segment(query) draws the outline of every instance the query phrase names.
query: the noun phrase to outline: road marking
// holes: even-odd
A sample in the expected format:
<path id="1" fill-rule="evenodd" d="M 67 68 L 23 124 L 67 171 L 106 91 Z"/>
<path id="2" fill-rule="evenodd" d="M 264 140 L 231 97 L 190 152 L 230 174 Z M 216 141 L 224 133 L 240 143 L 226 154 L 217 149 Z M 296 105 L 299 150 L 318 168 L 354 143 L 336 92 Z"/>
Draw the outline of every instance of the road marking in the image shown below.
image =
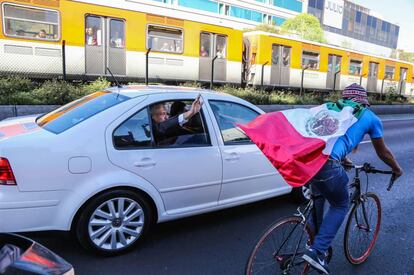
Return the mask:
<path id="1" fill-rule="evenodd" d="M 363 144 L 369 143 L 373 142 L 370 140 L 366 140 L 368 141 L 363 141 L 359 144 Z"/>
<path id="2" fill-rule="evenodd" d="M 380 116 L 380 119 L 383 121 L 396 121 L 413 120 L 414 118 L 414 116 L 413 115 L 409 115 L 403 116 L 405 115 L 397 116 L 392 117 L 392 115 L 390 116 Z"/>

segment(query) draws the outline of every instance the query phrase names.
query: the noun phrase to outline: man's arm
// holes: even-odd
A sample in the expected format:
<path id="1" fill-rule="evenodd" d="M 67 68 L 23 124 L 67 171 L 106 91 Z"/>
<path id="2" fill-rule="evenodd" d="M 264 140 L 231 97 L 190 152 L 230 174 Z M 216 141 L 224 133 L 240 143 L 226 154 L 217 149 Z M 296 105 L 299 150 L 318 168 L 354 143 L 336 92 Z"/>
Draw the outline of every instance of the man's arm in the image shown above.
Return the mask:
<path id="1" fill-rule="evenodd" d="M 372 138 L 372 143 L 377 154 L 380 159 L 389 166 L 390 166 L 397 177 L 399 177 L 403 174 L 403 170 L 402 169 L 396 160 L 394 156 L 390 150 L 387 146 L 384 141 L 384 138 L 380 137 L 382 138 Z"/>
<path id="2" fill-rule="evenodd" d="M 199 96 L 197 99 L 193 102 L 191 107 L 190 110 L 184 113 L 179 115 L 178 117 L 174 117 L 166 120 L 166 121 L 156 124 L 155 127 L 157 134 L 163 135 L 168 137 L 175 136 L 176 136 L 182 126 L 186 123 L 195 115 L 199 112 L 203 103 L 202 102 Z"/>
<path id="3" fill-rule="evenodd" d="M 193 102 L 191 107 L 190 110 L 182 114 L 184 119 L 186 122 L 199 112 L 201 108 L 202 104 L 202 102 L 200 97 L 201 96 L 197 97 L 195 101 Z"/>

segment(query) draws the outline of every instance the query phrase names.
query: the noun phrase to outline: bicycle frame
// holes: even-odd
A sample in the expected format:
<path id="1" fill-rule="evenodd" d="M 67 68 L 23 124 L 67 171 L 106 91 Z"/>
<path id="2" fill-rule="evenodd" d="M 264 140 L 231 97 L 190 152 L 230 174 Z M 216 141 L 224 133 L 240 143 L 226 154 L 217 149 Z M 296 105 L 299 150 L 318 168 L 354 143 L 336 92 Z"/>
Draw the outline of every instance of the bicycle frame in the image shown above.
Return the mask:
<path id="1" fill-rule="evenodd" d="M 369 222 L 368 219 L 365 204 L 365 200 L 364 195 L 361 191 L 361 182 L 359 177 L 360 171 L 364 168 L 362 167 L 356 167 L 355 170 L 355 176 L 352 183 L 349 187 L 352 189 L 356 190 L 352 193 L 352 197 L 350 198 L 351 206 L 348 211 L 352 211 L 353 205 L 357 205 L 362 204 L 363 221 L 365 222 L 366 227 L 363 226 L 363 223 L 360 222 L 357 211 L 355 211 L 355 219 L 357 223 L 358 228 L 361 229 L 368 231 L 371 231 L 371 227 Z M 367 190 L 368 188 L 368 178 L 367 180 Z"/>

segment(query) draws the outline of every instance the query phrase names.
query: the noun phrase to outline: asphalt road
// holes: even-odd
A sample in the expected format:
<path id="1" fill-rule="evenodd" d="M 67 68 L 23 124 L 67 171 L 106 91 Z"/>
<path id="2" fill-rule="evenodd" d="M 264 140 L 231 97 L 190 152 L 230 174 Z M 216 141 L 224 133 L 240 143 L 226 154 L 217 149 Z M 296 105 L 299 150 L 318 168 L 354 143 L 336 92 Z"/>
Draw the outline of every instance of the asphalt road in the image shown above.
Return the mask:
<path id="1" fill-rule="evenodd" d="M 140 248 L 125 255 L 109 258 L 98 257 L 87 253 L 67 234 L 56 232 L 45 232 L 28 235 L 47 246 L 73 264 L 77 274 L 181 274 L 243 274 L 246 262 L 250 252 L 257 239 L 267 226 L 276 220 L 293 213 L 296 207 L 289 196 L 285 196 L 230 209 L 158 225 Z M 397 157 L 405 171 L 404 175 L 395 185 L 391 192 L 386 191 L 388 177 L 383 175 L 374 175 L 370 177 L 370 189 L 381 196 L 383 213 L 381 231 L 375 248 L 367 262 L 360 266 L 352 266 L 346 260 L 342 248 L 343 226 L 334 243 L 334 255 L 330 265 L 331 274 L 414 274 L 414 194 L 413 189 L 414 167 L 414 119 L 392 120 L 388 118 L 384 123 L 386 141 Z M 378 168 L 387 168 L 376 156 L 370 143 L 366 142 L 361 145 L 358 153 L 351 156 L 355 163 L 368 161 Z"/>

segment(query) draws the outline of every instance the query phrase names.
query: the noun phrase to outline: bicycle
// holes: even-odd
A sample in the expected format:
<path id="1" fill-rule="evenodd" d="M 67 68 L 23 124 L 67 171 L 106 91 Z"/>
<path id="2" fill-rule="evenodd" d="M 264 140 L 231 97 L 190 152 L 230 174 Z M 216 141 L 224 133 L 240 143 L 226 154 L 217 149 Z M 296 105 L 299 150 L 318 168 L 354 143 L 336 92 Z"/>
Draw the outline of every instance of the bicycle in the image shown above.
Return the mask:
<path id="1" fill-rule="evenodd" d="M 297 209 L 297 213 L 290 217 L 285 218 L 274 223 L 264 233 L 255 246 L 247 262 L 246 275 L 261 274 L 308 274 L 314 271 L 308 263 L 301 258 L 307 248 L 313 243 L 314 237 L 318 231 L 316 211 L 313 205 L 316 198 L 312 193 L 310 200 L 301 212 L 301 205 Z M 395 175 L 390 171 L 384 171 L 376 169 L 368 163 L 361 165 L 345 165 L 346 168 L 355 169 L 355 176 L 349 188 L 355 190 L 351 193 L 350 200 L 351 206 L 349 212 L 345 228 L 344 239 L 344 249 L 347 260 L 352 264 L 356 265 L 361 264 L 366 261 L 373 249 L 379 233 L 381 221 L 381 205 L 379 197 L 374 193 L 368 191 L 368 174 L 392 174 L 387 190 L 390 191 L 395 181 Z M 361 172 L 365 173 L 367 178 L 366 191 L 362 192 L 360 177 Z M 311 214 L 315 225 L 315 231 L 310 226 L 308 221 Z M 326 254 L 328 264 L 333 254 L 332 248 Z"/>

